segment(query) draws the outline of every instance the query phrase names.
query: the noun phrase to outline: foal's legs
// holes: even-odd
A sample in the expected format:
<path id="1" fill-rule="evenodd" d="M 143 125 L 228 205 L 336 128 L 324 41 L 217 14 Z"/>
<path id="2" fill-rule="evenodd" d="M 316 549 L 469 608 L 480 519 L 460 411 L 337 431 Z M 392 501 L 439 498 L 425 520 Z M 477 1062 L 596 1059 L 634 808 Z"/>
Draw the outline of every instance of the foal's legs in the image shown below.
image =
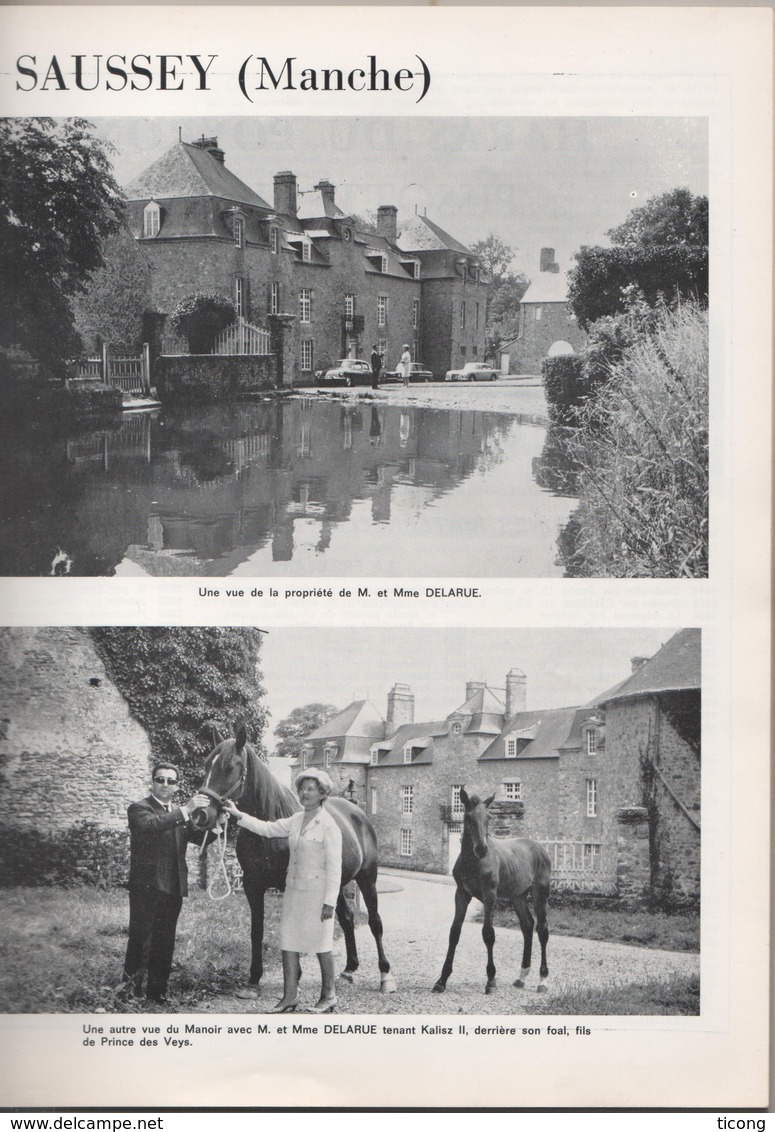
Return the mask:
<path id="1" fill-rule="evenodd" d="M 441 993 L 445 991 L 447 980 L 452 972 L 455 952 L 460 936 L 462 926 L 472 895 L 457 886 L 455 894 L 455 913 L 449 936 L 449 943 L 447 953 L 440 976 L 433 988 L 434 992 Z"/>
<path id="2" fill-rule="evenodd" d="M 493 917 L 496 900 L 495 892 L 485 895 L 484 903 L 484 922 L 482 930 L 482 935 L 487 951 L 487 981 L 484 993 L 489 994 L 496 989 L 496 968 L 494 962 L 494 951 L 495 933 L 493 923 Z"/>
<path id="3" fill-rule="evenodd" d="M 541 947 L 540 980 L 536 990 L 543 992 L 547 990 L 546 981 L 548 977 L 548 968 L 546 952 L 549 935 L 547 919 L 547 907 L 549 891 L 548 885 L 535 884 L 533 888 L 533 899 L 537 922 L 537 931 Z"/>
<path id="4" fill-rule="evenodd" d="M 383 948 L 383 926 L 378 910 L 378 900 L 376 886 L 376 867 L 373 874 L 364 870 L 356 879 L 366 905 L 369 926 L 376 944 L 378 956 L 378 964 L 381 975 L 381 983 L 380 988 L 382 993 L 391 993 L 398 990 Z"/>
<path id="5" fill-rule="evenodd" d="M 524 893 L 514 899 L 513 905 L 519 921 L 523 936 L 523 954 L 520 974 L 513 985 L 522 989 L 530 972 L 531 962 L 533 934 L 535 921 L 529 906 L 526 895 Z"/>

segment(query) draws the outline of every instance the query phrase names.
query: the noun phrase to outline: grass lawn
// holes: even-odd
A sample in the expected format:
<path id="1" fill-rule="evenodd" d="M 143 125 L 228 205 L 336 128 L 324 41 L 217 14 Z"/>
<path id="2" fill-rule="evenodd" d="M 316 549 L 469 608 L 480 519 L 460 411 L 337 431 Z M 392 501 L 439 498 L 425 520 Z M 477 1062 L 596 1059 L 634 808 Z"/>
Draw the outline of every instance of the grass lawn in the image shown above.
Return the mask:
<path id="1" fill-rule="evenodd" d="M 93 1012 L 99 1010 L 145 1013 L 154 1008 L 141 999 L 137 1006 L 117 1001 L 116 990 L 120 982 L 128 932 L 128 895 L 125 890 L 100 891 L 88 887 L 71 889 L 21 888 L 0 890 L 0 1011 L 23 1013 Z M 233 991 L 246 984 L 250 961 L 250 930 L 248 905 L 241 892 L 221 901 L 212 901 L 202 892 L 196 891 L 183 902 L 170 986 L 184 1011 L 214 994 Z M 266 898 L 265 949 L 276 941 L 281 897 L 273 893 Z"/>
<path id="2" fill-rule="evenodd" d="M 566 935 L 615 943 L 627 943 L 641 947 L 675 951 L 700 952 L 700 917 L 697 911 L 685 911 L 670 913 L 629 910 L 593 904 L 588 898 L 560 897 L 555 896 L 550 899 L 548 917 L 550 933 Z M 496 926 L 519 928 L 517 917 L 510 908 L 498 908 L 495 920 Z"/>

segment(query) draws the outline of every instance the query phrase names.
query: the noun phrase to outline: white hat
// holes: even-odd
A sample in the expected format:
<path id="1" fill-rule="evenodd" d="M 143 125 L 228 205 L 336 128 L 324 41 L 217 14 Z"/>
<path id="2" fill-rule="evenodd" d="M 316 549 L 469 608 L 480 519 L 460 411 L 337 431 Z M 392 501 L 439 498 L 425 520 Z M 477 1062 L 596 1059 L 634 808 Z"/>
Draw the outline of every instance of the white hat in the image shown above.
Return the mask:
<path id="1" fill-rule="evenodd" d="M 297 791 L 302 781 L 309 779 L 316 781 L 321 789 L 326 795 L 330 795 L 333 791 L 333 783 L 326 771 L 311 767 L 303 770 L 296 775 L 294 782 Z"/>

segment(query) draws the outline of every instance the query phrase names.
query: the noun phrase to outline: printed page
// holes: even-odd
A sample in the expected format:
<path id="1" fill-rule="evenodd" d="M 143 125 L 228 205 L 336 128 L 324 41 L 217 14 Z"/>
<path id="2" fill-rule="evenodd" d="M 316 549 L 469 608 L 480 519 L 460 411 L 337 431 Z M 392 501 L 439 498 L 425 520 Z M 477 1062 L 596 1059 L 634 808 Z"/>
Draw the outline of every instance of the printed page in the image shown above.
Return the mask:
<path id="1" fill-rule="evenodd" d="M 9 960 L 0 1007 L 5 1107 L 753 1108 L 768 1104 L 769 520 L 771 345 L 771 12 L 754 8 L 18 7 L 4 7 L 0 99 L 5 155 L 3 386 L 13 427 L 4 427 L 0 637 L 4 942 Z M 74 152 L 90 155 L 78 169 L 80 230 L 49 236 Z M 230 810 L 289 828 L 223 834 Z M 333 897 L 321 880 L 341 840 L 343 890 Z M 121 224 L 104 225 L 108 177 L 126 202 Z M 63 245 L 88 279 L 64 274 Z M 321 797 L 297 797 L 298 773 Z M 308 925 L 312 890 L 322 918 Z"/>

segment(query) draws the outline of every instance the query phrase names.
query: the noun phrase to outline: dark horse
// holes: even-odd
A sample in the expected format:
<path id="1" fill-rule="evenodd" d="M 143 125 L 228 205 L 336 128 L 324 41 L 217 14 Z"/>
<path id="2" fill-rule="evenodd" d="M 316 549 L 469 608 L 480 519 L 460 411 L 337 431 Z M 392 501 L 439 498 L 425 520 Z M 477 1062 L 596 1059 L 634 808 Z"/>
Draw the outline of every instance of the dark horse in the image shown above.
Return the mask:
<path id="1" fill-rule="evenodd" d="M 213 723 L 203 725 L 201 733 L 214 747 L 206 762 L 204 783 L 200 791 L 213 799 L 206 811 L 196 811 L 193 819 L 200 829 L 214 829 L 223 801 L 231 799 L 246 813 L 266 821 L 288 816 L 301 808 L 294 794 L 276 780 L 248 742 L 244 724 L 239 727 L 234 738 L 224 739 Z M 343 845 L 342 886 L 355 879 L 362 894 L 368 915 L 368 922 L 376 943 L 383 994 L 397 989 L 382 944 L 382 923 L 379 915 L 376 887 L 378 854 L 375 830 L 367 815 L 354 804 L 340 797 L 330 797 L 324 805 L 341 829 Z M 288 841 L 284 838 L 265 838 L 239 828 L 236 840 L 236 854 L 243 873 L 243 889 L 251 910 L 251 940 L 252 954 L 249 984 L 257 992 L 263 972 L 264 898 L 267 888 L 284 889 L 289 858 Z M 347 959 L 343 977 L 351 979 L 359 965 L 352 911 L 340 889 L 336 911 L 345 939 Z"/>
<path id="2" fill-rule="evenodd" d="M 522 968 L 514 986 L 523 987 L 530 969 L 534 926 L 535 921 L 528 902 L 531 894 L 541 948 L 540 981 L 536 990 L 545 992 L 548 973 L 546 949 L 549 934 L 546 917 L 551 865 L 548 854 L 537 842 L 523 838 L 493 839 L 488 836 L 489 817 L 487 810 L 494 796 L 482 801 L 460 789 L 460 797 L 465 809 L 461 852 L 453 868 L 453 875 L 457 885 L 455 896 L 455 913 L 450 932 L 448 952 L 439 979 L 432 990 L 443 993 L 453 968 L 453 961 L 466 911 L 473 896 L 484 905 L 484 922 L 482 933 L 488 955 L 485 993 L 490 994 L 496 987 L 496 970 L 493 958 L 494 941 L 493 914 L 497 900 L 509 901 L 517 914 L 523 936 Z"/>

